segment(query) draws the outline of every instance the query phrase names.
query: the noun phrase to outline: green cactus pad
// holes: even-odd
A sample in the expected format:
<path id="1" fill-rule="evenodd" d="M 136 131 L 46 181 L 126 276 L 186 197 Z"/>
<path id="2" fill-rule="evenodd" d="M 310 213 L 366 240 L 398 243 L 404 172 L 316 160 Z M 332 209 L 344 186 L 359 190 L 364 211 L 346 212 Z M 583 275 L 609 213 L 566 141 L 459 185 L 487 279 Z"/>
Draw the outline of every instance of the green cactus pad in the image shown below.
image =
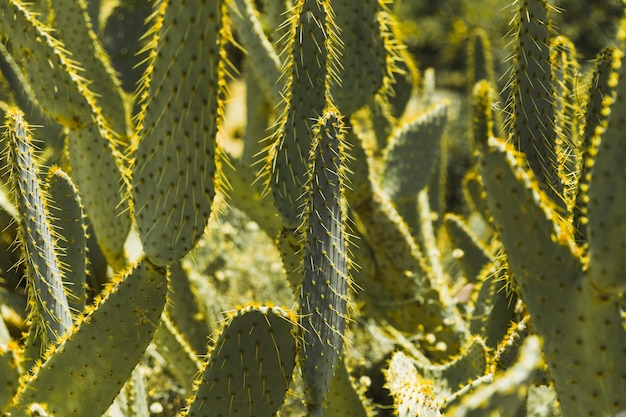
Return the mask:
<path id="1" fill-rule="evenodd" d="M 615 99 L 617 85 L 616 81 L 620 78 L 623 53 L 615 48 L 607 48 L 601 52 L 595 60 L 591 83 L 588 92 L 585 113 L 585 125 L 582 137 L 580 162 L 576 165 L 579 170 L 576 176 L 576 184 L 575 203 L 572 209 L 572 220 L 576 235 L 576 241 L 584 250 L 588 250 L 589 236 L 588 214 L 589 204 L 589 185 L 591 178 L 591 172 L 597 152 L 597 141 L 601 139 L 600 133 L 606 129 L 607 120 L 610 114 L 609 109 Z"/>
<path id="2" fill-rule="evenodd" d="M 19 359 L 20 357 L 16 350 L 16 346 L 12 345 L 5 345 L 4 343 L 0 343 L 0 410 L 3 410 L 17 392 L 19 384 L 19 378 L 21 371 L 19 363 Z"/>
<path id="3" fill-rule="evenodd" d="M 376 272 L 372 280 L 361 279 L 357 284 L 362 288 L 372 307 L 385 317 L 388 322 L 402 331 L 413 333 L 420 331 L 435 335 L 434 342 L 428 346 L 429 354 L 444 358 L 458 352 L 465 338 L 465 329 L 456 313 L 444 305 L 441 295 L 433 282 L 433 277 L 407 227 L 385 195 L 376 191 L 371 199 L 357 210 L 357 226 L 373 250 Z M 442 320 L 450 325 L 441 327 Z M 362 274 L 361 278 L 366 278 L 370 275 Z"/>
<path id="4" fill-rule="evenodd" d="M 133 176 L 133 197 L 136 220 L 146 256 L 156 265 L 167 265 L 181 258 L 190 251 L 203 233 L 211 211 L 217 180 L 216 134 L 222 115 L 221 102 L 224 91 L 224 50 L 221 46 L 223 41 L 224 1 L 206 1 L 195 0 L 182 7 L 170 1 L 161 1 L 149 33 L 152 37 L 148 47 L 154 47 L 139 95 L 143 103 L 138 122 L 139 142 L 134 155 Z"/>
<path id="5" fill-rule="evenodd" d="M 68 299 L 70 308 L 79 313 L 84 310 L 87 299 L 87 267 L 88 261 L 87 257 L 86 234 L 87 227 L 80 197 L 69 176 L 58 167 L 52 167 L 49 172 L 47 181 L 48 185 L 47 191 L 51 204 L 49 210 L 51 214 L 51 222 L 53 229 L 62 234 L 63 238 L 57 240 L 56 244 L 60 251 L 59 257 L 63 267 L 65 286 L 71 295 Z"/>
<path id="6" fill-rule="evenodd" d="M 126 0 L 117 3 L 106 19 L 105 25 L 101 29 L 100 38 L 109 55 L 112 64 L 119 75 L 123 89 L 127 92 L 134 91 L 146 68 L 146 59 L 150 52 L 144 49 L 143 36 L 149 27 L 148 17 L 153 13 L 154 2 L 147 2 L 143 0 Z M 100 2 L 92 0 L 88 2 L 88 8 L 99 8 Z M 92 16 L 91 21 L 96 27 L 97 22 Z"/>
<path id="7" fill-rule="evenodd" d="M 290 285 L 294 292 L 299 294 L 302 281 L 302 272 L 303 250 L 302 234 L 297 230 L 283 228 L 276 238 L 276 245 L 279 250 L 285 272 Z"/>
<path id="8" fill-rule="evenodd" d="M 557 171 L 558 164 L 555 146 L 555 136 L 552 75 L 550 56 L 550 22 L 548 16 L 549 5 L 546 0 L 523 0 L 518 3 L 513 29 L 515 46 L 510 84 L 511 94 L 508 100 L 510 118 L 508 122 L 512 142 L 517 150 L 526 153 L 528 165 L 536 177 L 543 190 L 554 203 L 562 204 L 563 185 Z"/>
<path id="9" fill-rule="evenodd" d="M 342 417 L 346 416 L 357 417 L 373 417 L 375 414 L 372 406 L 368 402 L 364 394 L 364 387 L 358 387 L 349 374 L 345 362 L 340 360 L 338 365 L 327 396 L 324 408 L 324 416 L 329 417 Z"/>
<path id="10" fill-rule="evenodd" d="M 154 334 L 154 340 L 157 350 L 170 366 L 170 371 L 189 395 L 194 391 L 193 383 L 194 379 L 202 367 L 200 360 L 196 357 L 196 353 L 192 351 L 187 342 L 177 329 L 168 314 L 162 314 L 161 321 Z"/>
<path id="11" fill-rule="evenodd" d="M 281 222 L 271 198 L 268 194 L 264 192 L 263 185 L 258 181 L 256 181 L 257 175 L 254 168 L 237 158 L 231 157 L 228 164 L 223 164 L 222 171 L 231 189 L 227 191 L 227 197 L 229 204 L 245 213 L 249 218 L 257 223 L 270 239 L 275 239 L 282 227 Z"/>
<path id="12" fill-rule="evenodd" d="M 20 109 L 10 108 L 6 114 L 6 122 L 3 138 L 8 150 L 6 157 L 11 171 L 12 187 L 19 208 L 19 234 L 27 270 L 26 277 L 30 307 L 30 319 L 33 327 L 34 337 L 41 341 L 40 346 L 44 349 L 51 343 L 55 343 L 58 338 L 66 334 L 72 327 L 71 315 L 63 283 L 63 278 L 58 257 L 58 249 L 55 242 L 56 236 L 50 225 L 48 206 L 46 196 L 41 187 L 29 127 Z"/>
<path id="13" fill-rule="evenodd" d="M 238 415 L 265 417 L 272 417 L 282 404 L 290 383 L 296 358 L 296 348 L 295 329 L 297 325 L 289 313 L 278 307 L 250 306 L 241 309 L 229 316 L 213 348 L 202 376 L 198 382 L 198 388 L 186 414 L 188 416 L 207 416 L 224 417 Z"/>
<path id="14" fill-rule="evenodd" d="M 508 268 L 500 264 L 500 259 L 492 263 L 487 264 L 478 276 L 479 286 L 470 321 L 470 329 L 472 334 L 480 335 L 485 340 L 485 344 L 490 348 L 495 348 L 505 336 L 510 327 L 510 323 L 514 318 L 514 314 L 517 297 L 515 293 L 511 291 L 511 279 Z"/>
<path id="15" fill-rule="evenodd" d="M 94 94 L 94 99 L 109 127 L 120 137 L 125 137 L 127 133 L 127 124 L 126 107 L 123 100 L 121 85 L 101 44 L 93 30 L 92 23 L 87 12 L 87 0 L 50 0 L 50 6 L 53 11 L 53 22 L 54 30 L 50 33 L 61 41 L 66 49 L 71 51 L 71 58 L 82 70 L 80 74 Z"/>
<path id="16" fill-rule="evenodd" d="M 448 236 L 453 246 L 454 250 L 461 250 L 456 258 L 468 282 L 476 282 L 480 273 L 486 265 L 493 261 L 493 257 L 462 219 L 451 213 L 445 215 L 444 222 Z"/>
<path id="17" fill-rule="evenodd" d="M 493 135 L 494 131 L 493 110 L 493 106 L 495 95 L 492 84 L 485 80 L 481 80 L 474 85 L 472 92 L 472 126 L 474 142 L 478 143 L 483 142 Z"/>
<path id="18" fill-rule="evenodd" d="M 301 310 L 302 341 L 301 362 L 306 400 L 311 411 L 322 406 L 342 351 L 347 315 L 348 292 L 349 284 L 345 229 L 346 216 L 343 207 L 343 177 L 344 161 L 343 124 L 335 109 L 330 109 L 315 125 L 315 142 L 310 158 L 312 164 L 311 171 L 311 182 L 308 186 L 308 206 L 304 225 L 305 241 L 302 267 Z"/>
<path id="19" fill-rule="evenodd" d="M 393 202 L 399 202 L 408 199 L 414 199 L 418 192 L 427 185 L 431 178 L 436 162 L 439 158 L 443 133 L 446 125 L 448 102 L 434 106 L 415 119 L 399 127 L 392 135 L 383 157 L 384 161 L 383 186 Z"/>
<path id="20" fill-rule="evenodd" d="M 523 168 L 526 163 L 522 155 L 514 151 L 512 147 L 496 138 L 490 138 L 487 142 L 487 148 L 482 152 L 480 167 L 490 209 L 495 219 L 500 237 L 512 265 L 521 262 L 519 266 L 524 272 L 524 280 L 528 277 L 539 283 L 551 276 L 561 277 L 558 284 L 562 287 L 568 287 L 574 283 L 581 267 L 580 260 L 576 255 L 577 251 L 572 242 L 572 232 L 568 225 L 559 221 L 553 210 L 555 207 L 540 190 L 531 173 Z M 550 257 L 553 261 L 547 262 L 545 257 Z M 527 285 L 522 280 L 519 285 Z M 518 272 L 516 267 L 513 272 Z"/>
<path id="21" fill-rule="evenodd" d="M 234 0 L 229 2 L 230 14 L 231 19 L 241 39 L 241 41 L 246 50 L 250 60 L 254 64 L 247 67 L 252 71 L 262 90 L 266 98 L 274 104 L 281 103 L 282 99 L 281 93 L 284 88 L 284 77 L 281 77 L 281 62 L 272 45 L 265 35 L 255 11 L 253 4 L 250 0 Z M 278 0 L 271 3 L 280 3 Z"/>
<path id="22" fill-rule="evenodd" d="M 381 94 L 377 94 L 368 104 L 370 116 L 370 120 L 376 141 L 375 153 L 377 154 L 387 147 L 389 138 L 397 121 L 391 113 L 391 106 L 387 98 Z"/>
<path id="23" fill-rule="evenodd" d="M 351 157 L 346 159 L 346 177 L 350 187 L 346 187 L 345 194 L 350 206 L 356 210 L 364 203 L 368 202 L 374 193 L 373 186 L 370 175 L 370 169 L 368 160 L 368 156 L 363 144 L 362 138 L 357 135 L 347 121 L 345 140 L 346 146 L 350 151 Z"/>
<path id="24" fill-rule="evenodd" d="M 468 45 L 468 85 L 473 86 L 482 80 L 490 84 L 494 84 L 496 79 L 494 74 L 492 53 L 491 52 L 491 42 L 489 39 L 489 34 L 481 28 L 477 28 L 472 31 Z"/>
<path id="25" fill-rule="evenodd" d="M 58 123 L 67 127 L 77 127 L 91 122 L 96 112 L 93 95 L 85 86 L 84 81 L 79 74 L 79 70 L 75 63 L 69 59 L 62 43 L 51 36 L 50 29 L 43 26 L 20 0 L 9 0 L 0 3 L 0 22 L 1 32 L 4 37 L 11 39 L 11 53 L 20 67 L 27 83 L 35 94 L 41 109 Z"/>
<path id="26" fill-rule="evenodd" d="M 180 262 L 170 265 L 170 286 L 169 301 L 166 311 L 178 331 L 182 334 L 189 345 L 197 354 L 206 354 L 207 338 L 211 333 L 211 328 L 208 323 L 208 319 L 200 309 L 198 301 L 198 294 L 189 277 L 189 271 L 182 266 Z"/>
<path id="27" fill-rule="evenodd" d="M 467 172 L 467 173 L 463 179 L 463 191 L 464 199 L 469 209 L 473 212 L 477 212 L 486 223 L 490 223 L 490 215 L 488 205 L 486 199 L 486 194 L 484 186 L 478 170 L 474 169 Z"/>
<path id="28" fill-rule="evenodd" d="M 389 105 L 389 109 L 393 118 L 402 118 L 406 111 L 409 103 L 416 93 L 417 87 L 421 80 L 419 71 L 412 55 L 405 49 L 400 46 L 396 49 L 397 56 L 394 57 L 395 65 L 391 67 L 393 80 L 390 92 L 382 91 L 382 93 L 387 93 Z M 394 29 L 398 27 L 394 24 Z M 394 37 L 396 37 L 394 30 Z"/>
<path id="29" fill-rule="evenodd" d="M 626 175 L 626 146 L 623 134 L 626 121 L 624 114 L 624 106 L 626 102 L 626 81 L 623 69 L 625 63 L 623 51 L 616 51 L 614 55 L 619 62 L 613 62 L 613 68 L 622 70 L 615 94 L 605 93 L 603 100 L 604 115 L 609 108 L 608 125 L 604 122 L 597 130 L 593 141 L 591 153 L 596 158 L 585 160 L 591 167 L 588 191 L 589 263 L 589 276 L 600 291 L 610 294 L 623 294 L 626 289 L 626 264 L 622 249 L 626 247 L 626 183 L 624 179 Z M 613 87 L 617 77 L 613 72 L 613 76 L 609 81 L 609 87 Z"/>
<path id="30" fill-rule="evenodd" d="M 350 115 L 366 104 L 381 89 L 388 70 L 388 57 L 394 54 L 390 40 L 391 32 L 389 28 L 390 22 L 386 21 L 387 11 L 380 0 L 364 0 L 357 3 L 351 0 L 332 0 L 332 7 L 335 14 L 335 22 L 339 30 L 338 35 L 341 41 L 341 64 L 333 74 L 339 81 L 331 91 L 335 103 L 341 112 L 346 115 Z"/>
<path id="31" fill-rule="evenodd" d="M 540 192 L 530 173 L 523 169 L 524 164 L 508 145 L 492 138 L 482 156 L 481 168 L 492 213 L 510 265 L 537 332 L 543 336 L 545 358 L 565 415 L 584 415 L 597 416 L 614 414 L 626 406 L 623 393 L 626 388 L 626 363 L 621 359 L 626 348 L 626 336 L 620 316 L 620 298 L 604 291 L 596 284 L 593 267 L 585 272 L 579 250 L 574 244 L 572 231 L 558 220 L 545 196 Z"/>
<path id="32" fill-rule="evenodd" d="M 78 323 L 71 336 L 65 340 L 54 350 L 48 353 L 45 361 L 22 386 L 9 411 L 12 416 L 26 416 L 29 405 L 34 402 L 45 404 L 49 413 L 56 416 L 75 416 L 90 417 L 102 415 L 111 404 L 117 394 L 128 379 L 149 343 L 157 326 L 166 301 L 167 281 L 165 270 L 157 267 L 144 260 L 132 269 L 113 286 L 95 308 L 91 308 L 88 315 Z"/>
<path id="33" fill-rule="evenodd" d="M 512 367 L 518 359 L 520 350 L 520 348 L 530 333 L 529 323 L 530 321 L 529 316 L 527 316 L 519 322 L 512 322 L 509 327 L 507 332 L 503 339 L 498 345 L 493 354 L 492 363 L 493 371 L 504 371 Z"/>
<path id="34" fill-rule="evenodd" d="M 312 124 L 311 120 L 323 114 L 327 104 L 327 91 L 331 81 L 332 60 L 337 53 L 334 43 L 336 29 L 328 12 L 329 0 L 299 0 L 296 5 L 291 30 L 292 42 L 288 47 L 289 55 L 288 62 L 283 71 L 291 77 L 286 90 L 287 109 L 282 119 L 275 146 L 270 154 L 270 174 L 269 183 L 276 206 L 285 227 L 296 228 L 300 226 L 303 203 L 302 197 L 309 171 L 308 160 L 313 140 Z"/>
<path id="35" fill-rule="evenodd" d="M 110 264 L 116 269 L 122 269 L 125 263 L 124 243 L 130 230 L 131 222 L 128 194 L 127 174 L 121 168 L 121 156 L 117 153 L 107 132 L 97 125 L 91 124 L 85 126 L 69 130 L 67 144 L 67 154 L 71 167 L 71 176 L 78 190 L 97 237 L 99 246 Z"/>

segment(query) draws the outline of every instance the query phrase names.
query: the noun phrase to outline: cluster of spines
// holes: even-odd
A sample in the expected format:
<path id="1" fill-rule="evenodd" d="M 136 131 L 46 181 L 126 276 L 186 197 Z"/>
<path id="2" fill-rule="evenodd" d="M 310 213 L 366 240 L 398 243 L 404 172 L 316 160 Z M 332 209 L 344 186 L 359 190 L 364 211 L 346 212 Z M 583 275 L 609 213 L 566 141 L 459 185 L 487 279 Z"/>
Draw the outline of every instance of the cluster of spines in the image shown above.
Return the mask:
<path id="1" fill-rule="evenodd" d="M 430 382 L 420 376 L 413 360 L 402 352 L 396 352 L 389 362 L 388 367 L 385 373 L 386 381 L 386 386 L 394 400 L 394 408 L 396 415 L 403 417 L 416 416 L 441 417 L 439 410 L 440 404 L 434 397 L 433 389 Z"/>
<path id="2" fill-rule="evenodd" d="M 563 197 L 569 211 L 571 211 L 572 199 L 575 192 L 578 174 L 581 114 L 578 96 L 578 87 L 580 74 L 580 66 L 576 58 L 576 50 L 571 40 L 562 35 L 551 38 L 551 57 L 554 92 L 554 108 L 555 148 L 557 156 L 558 172 L 564 186 L 563 191 Z"/>

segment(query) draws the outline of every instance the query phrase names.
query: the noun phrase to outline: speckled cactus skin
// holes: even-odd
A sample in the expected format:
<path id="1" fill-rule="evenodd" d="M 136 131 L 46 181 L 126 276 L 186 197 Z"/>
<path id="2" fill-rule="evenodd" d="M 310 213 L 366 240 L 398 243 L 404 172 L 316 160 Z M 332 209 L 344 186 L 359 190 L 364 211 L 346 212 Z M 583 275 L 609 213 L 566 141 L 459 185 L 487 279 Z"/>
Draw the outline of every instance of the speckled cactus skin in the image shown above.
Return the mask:
<path id="1" fill-rule="evenodd" d="M 107 2 L 52 0 L 29 3 L 19 0 L 0 0 L 0 113 L 4 116 L 0 185 L 0 412 L 9 416 L 257 416 L 491 416 L 616 417 L 626 412 L 625 248 L 626 148 L 624 140 L 626 21 L 589 67 L 579 61 L 576 45 L 551 23 L 556 8 L 548 0 L 519 0 L 499 13 L 511 24 L 508 69 L 501 78 L 493 68 L 492 38 L 480 29 L 466 30 L 468 77 L 460 95 L 440 100 L 434 70 L 419 67 L 404 46 L 391 0 L 299 0 L 168 0 Z M 152 396 L 172 383 L 167 410 L 159 411 Z M 470 158 L 461 162 L 450 144 L 462 139 Z M 254 253 L 243 260 L 232 254 L 250 245 Z M 257 258 L 267 258 L 268 271 L 255 271 Z M 23 262 L 13 266 L 16 246 L 22 249 Z M 450 165 L 461 179 L 452 183 Z"/>
<path id="2" fill-rule="evenodd" d="M 64 287 L 59 254 L 55 245 L 56 238 L 50 222 L 45 192 L 42 188 L 34 155 L 33 140 L 28 123 L 19 109 L 9 108 L 6 114 L 6 121 L 3 139 L 9 150 L 6 157 L 11 173 L 12 190 L 20 213 L 19 235 L 24 259 L 26 263 L 26 277 L 31 323 L 30 327 L 31 341 L 37 349 L 43 351 L 49 346 L 55 345 L 59 339 L 71 331 L 72 324 L 67 295 Z"/>

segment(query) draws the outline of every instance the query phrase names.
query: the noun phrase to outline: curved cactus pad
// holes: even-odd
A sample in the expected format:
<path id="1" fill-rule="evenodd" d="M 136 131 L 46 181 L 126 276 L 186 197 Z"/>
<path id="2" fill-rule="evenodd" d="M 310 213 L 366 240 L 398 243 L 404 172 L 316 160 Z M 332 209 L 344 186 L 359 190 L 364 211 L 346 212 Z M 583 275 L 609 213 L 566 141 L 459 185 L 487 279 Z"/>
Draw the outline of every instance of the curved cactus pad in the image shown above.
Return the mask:
<path id="1" fill-rule="evenodd" d="M 442 136 L 446 126 L 448 103 L 444 102 L 434 106 L 422 115 L 398 128 L 391 136 L 389 146 L 385 149 L 384 158 L 384 165 L 383 182 L 385 190 L 393 201 L 399 201 L 414 198 L 421 189 L 427 185 L 432 175 L 436 162 L 439 158 Z"/>
<path id="2" fill-rule="evenodd" d="M 53 166 L 50 170 L 47 178 L 49 199 L 53 204 L 48 208 L 52 214 L 50 220 L 53 228 L 63 232 L 64 239 L 58 239 L 56 243 L 60 250 L 60 261 L 65 264 L 64 279 L 67 292 L 72 294 L 68 298 L 69 306 L 77 312 L 83 312 L 87 298 L 87 269 L 88 265 L 87 248 L 87 231 L 86 220 L 80 197 L 76 188 L 68 175 L 57 166 Z"/>
<path id="3" fill-rule="evenodd" d="M 291 77 L 286 90 L 287 104 L 275 146 L 271 154 L 271 176 L 270 185 L 275 204 L 285 227 L 294 228 L 300 226 L 303 202 L 302 191 L 307 181 L 308 165 L 307 159 L 311 149 L 313 138 L 311 119 L 319 116 L 324 110 L 327 104 L 327 86 L 329 82 L 329 57 L 333 57 L 333 27 L 332 16 L 328 14 L 329 1 L 301 0 L 294 7 L 294 17 L 292 29 L 292 40 L 289 51 L 289 60 L 284 71 L 289 73 Z"/>
<path id="4" fill-rule="evenodd" d="M 306 235 L 302 273 L 301 302 L 301 324 L 303 328 L 302 368 L 306 398 L 312 410 L 321 407 L 330 385 L 343 345 L 344 332 L 346 324 L 349 280 L 347 267 L 348 261 L 346 252 L 345 225 L 346 217 L 342 206 L 343 188 L 343 122 L 334 111 L 327 111 L 315 128 L 315 144 L 310 156 L 312 163 L 305 231 Z"/>
<path id="5" fill-rule="evenodd" d="M 72 323 L 60 265 L 58 258 L 58 249 L 54 241 L 56 237 L 50 224 L 50 217 L 46 195 L 42 189 L 38 174 L 31 134 L 23 113 L 18 108 L 11 108 L 7 111 L 3 141 L 7 149 L 6 159 L 11 172 L 12 186 L 19 210 L 19 232 L 27 273 L 26 283 L 31 303 L 30 319 L 36 335 L 41 331 L 40 339 L 42 347 L 55 342 L 70 330 Z"/>
<path id="6" fill-rule="evenodd" d="M 254 417 L 273 416 L 282 404 L 291 379 L 296 357 L 295 322 L 288 312 L 278 307 L 249 306 L 239 310 L 229 317 L 212 351 L 201 379 L 194 399 L 187 412 L 187 416 L 247 416 Z"/>
<path id="7" fill-rule="evenodd" d="M 222 33 L 222 1 L 189 1 L 184 8 L 173 2 L 163 1 L 155 18 L 155 23 L 150 32 L 154 36 L 150 46 L 155 48 L 140 92 L 144 110 L 139 118 L 139 142 L 136 150 L 133 177 L 133 195 L 136 219 L 146 256 L 155 264 L 168 265 L 181 258 L 194 247 L 197 240 L 203 233 L 210 214 L 215 191 L 216 168 L 216 147 L 215 138 L 221 116 L 221 99 L 223 90 Z M 186 30 L 175 30 L 177 25 L 184 26 Z"/>
<path id="8" fill-rule="evenodd" d="M 16 417 L 29 415 L 28 410 L 32 403 L 45 404 L 50 415 L 86 417 L 99 416 L 105 412 L 130 376 L 152 338 L 166 301 L 167 285 L 165 270 L 154 266 L 147 261 L 143 261 L 122 278 L 109 292 L 96 308 L 91 308 L 89 313 L 77 326 L 70 337 L 64 340 L 57 349 L 48 354 L 48 358 L 19 391 L 9 414 Z"/>

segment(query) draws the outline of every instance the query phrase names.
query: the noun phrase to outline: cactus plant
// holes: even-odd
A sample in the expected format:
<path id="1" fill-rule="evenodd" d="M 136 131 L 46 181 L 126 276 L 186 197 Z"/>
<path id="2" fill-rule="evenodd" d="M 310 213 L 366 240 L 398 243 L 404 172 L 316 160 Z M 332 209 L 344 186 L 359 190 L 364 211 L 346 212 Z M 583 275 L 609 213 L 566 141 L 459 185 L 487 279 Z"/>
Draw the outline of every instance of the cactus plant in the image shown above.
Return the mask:
<path id="1" fill-rule="evenodd" d="M 398 23 L 393 2 L 330 0 L 229 0 L 126 2 L 120 3 L 0 0 L 0 109 L 5 121 L 3 168 L 0 185 L 0 412 L 6 416 L 289 415 L 508 415 L 619 416 L 626 410 L 623 252 L 624 184 L 623 108 L 626 85 L 622 75 L 625 23 L 589 68 L 577 58 L 577 42 L 558 34 L 551 20 L 557 5 L 544 0 L 519 0 L 515 3 L 503 109 L 491 57 L 505 56 L 495 39 L 479 28 L 453 25 L 452 37 L 462 34 L 469 47 L 467 78 L 452 84 L 466 87 L 442 100 L 433 69 L 426 69 L 402 45 L 407 16 Z M 18 248 L 24 260 L 15 264 Z"/>

